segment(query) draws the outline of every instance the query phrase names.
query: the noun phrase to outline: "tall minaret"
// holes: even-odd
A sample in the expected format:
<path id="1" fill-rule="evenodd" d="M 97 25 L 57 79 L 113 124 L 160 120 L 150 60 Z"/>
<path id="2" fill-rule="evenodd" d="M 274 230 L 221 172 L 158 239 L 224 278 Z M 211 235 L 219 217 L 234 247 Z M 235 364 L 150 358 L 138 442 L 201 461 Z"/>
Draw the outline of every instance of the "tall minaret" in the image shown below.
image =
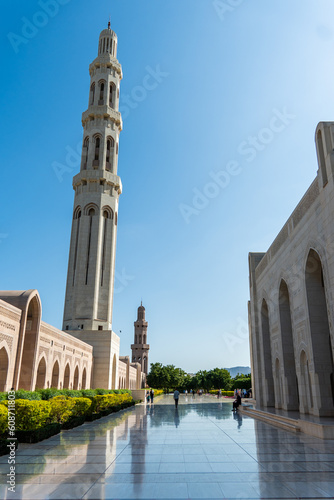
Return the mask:
<path id="1" fill-rule="evenodd" d="M 137 319 L 134 323 L 134 344 L 131 345 L 132 353 L 132 362 L 140 363 L 142 372 L 147 375 L 148 371 L 148 352 L 150 347 L 147 343 L 147 331 L 148 323 L 145 319 L 145 309 L 142 304 L 138 308 Z"/>
<path id="2" fill-rule="evenodd" d="M 117 386 L 119 339 L 112 331 L 112 317 L 118 202 L 122 189 L 121 181 L 117 174 L 119 135 L 122 129 L 122 120 L 119 111 L 119 95 L 122 70 L 117 58 L 117 35 L 111 30 L 109 21 L 108 28 L 100 33 L 97 58 L 89 65 L 90 83 L 88 109 L 82 114 L 83 140 L 80 172 L 72 178 L 75 194 L 65 302 L 63 324 L 63 330 L 93 345 L 94 365 L 93 383 L 95 387 L 113 388 Z"/>
<path id="3" fill-rule="evenodd" d="M 82 114 L 83 142 L 80 174 L 74 175 L 73 184 L 75 195 L 64 313 L 63 330 L 111 330 L 112 316 L 118 201 L 122 188 L 121 181 L 117 174 L 119 135 L 122 128 L 122 122 L 119 110 L 119 92 L 122 70 L 117 58 L 117 36 L 110 28 L 110 22 L 108 28 L 102 31 L 99 38 L 98 56 L 90 65 L 90 87 L 88 109 Z"/>

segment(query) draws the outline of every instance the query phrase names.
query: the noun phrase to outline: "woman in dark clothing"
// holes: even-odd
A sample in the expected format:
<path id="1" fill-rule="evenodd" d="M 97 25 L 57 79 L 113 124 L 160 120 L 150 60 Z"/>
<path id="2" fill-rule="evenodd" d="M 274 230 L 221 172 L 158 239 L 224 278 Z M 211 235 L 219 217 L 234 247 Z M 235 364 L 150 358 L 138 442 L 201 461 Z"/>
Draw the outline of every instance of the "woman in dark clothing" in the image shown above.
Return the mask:
<path id="1" fill-rule="evenodd" d="M 233 410 L 231 411 L 237 411 L 238 408 L 241 404 L 241 397 L 238 393 L 236 399 L 233 403 Z"/>

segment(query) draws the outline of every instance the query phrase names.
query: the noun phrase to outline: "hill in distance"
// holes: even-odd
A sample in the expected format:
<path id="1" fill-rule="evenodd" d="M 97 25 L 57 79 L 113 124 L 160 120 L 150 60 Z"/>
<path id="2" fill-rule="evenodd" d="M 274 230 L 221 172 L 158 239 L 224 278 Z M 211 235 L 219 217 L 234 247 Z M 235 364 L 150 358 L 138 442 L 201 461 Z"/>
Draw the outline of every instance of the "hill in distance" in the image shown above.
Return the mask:
<path id="1" fill-rule="evenodd" d="M 247 374 L 251 373 L 251 368 L 248 366 L 236 366 L 238 367 L 224 368 L 230 372 L 231 378 L 235 378 L 235 377 L 238 373 L 241 374 L 247 375 Z"/>

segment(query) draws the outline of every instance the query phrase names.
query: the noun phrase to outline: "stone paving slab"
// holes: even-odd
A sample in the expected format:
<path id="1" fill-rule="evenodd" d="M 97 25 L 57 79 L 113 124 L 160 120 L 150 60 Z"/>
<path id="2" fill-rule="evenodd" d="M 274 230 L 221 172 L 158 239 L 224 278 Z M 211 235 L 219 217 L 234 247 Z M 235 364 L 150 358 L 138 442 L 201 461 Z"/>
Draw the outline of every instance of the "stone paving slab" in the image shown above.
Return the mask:
<path id="1" fill-rule="evenodd" d="M 152 405 L 142 404 L 132 408 L 62 433 L 35 445 L 20 445 L 16 456 L 16 493 L 9 492 L 6 485 L 8 469 L 7 457 L 0 457 L 0 471 L 2 478 L 0 489 L 0 499 L 60 500 L 155 499 L 298 499 L 313 499 L 334 498 L 334 441 L 321 439 L 301 434 L 294 434 L 231 411 L 232 402 L 210 396 L 194 397 L 181 395 L 179 407 L 175 410 L 172 396 L 157 397 Z"/>

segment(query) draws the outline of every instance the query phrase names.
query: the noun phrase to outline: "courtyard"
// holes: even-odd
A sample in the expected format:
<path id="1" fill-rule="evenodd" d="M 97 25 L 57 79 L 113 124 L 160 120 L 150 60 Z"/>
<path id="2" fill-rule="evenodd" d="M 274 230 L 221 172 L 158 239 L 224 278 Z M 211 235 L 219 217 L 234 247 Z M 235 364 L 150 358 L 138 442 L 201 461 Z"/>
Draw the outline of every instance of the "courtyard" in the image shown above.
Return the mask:
<path id="1" fill-rule="evenodd" d="M 300 433 L 291 433 L 231 411 L 232 401 L 211 396 L 194 397 L 181 395 L 178 410 L 174 409 L 173 396 L 158 396 L 152 405 L 139 404 L 132 408 L 65 432 L 37 444 L 20 444 L 16 457 L 16 493 L 11 493 L 5 484 L 8 468 L 7 457 L 1 457 L 1 471 L 3 479 L 0 492 L 0 499 L 162 499 L 212 499 L 227 498 L 231 499 L 266 498 L 334 498 L 334 441 L 326 441 Z"/>

